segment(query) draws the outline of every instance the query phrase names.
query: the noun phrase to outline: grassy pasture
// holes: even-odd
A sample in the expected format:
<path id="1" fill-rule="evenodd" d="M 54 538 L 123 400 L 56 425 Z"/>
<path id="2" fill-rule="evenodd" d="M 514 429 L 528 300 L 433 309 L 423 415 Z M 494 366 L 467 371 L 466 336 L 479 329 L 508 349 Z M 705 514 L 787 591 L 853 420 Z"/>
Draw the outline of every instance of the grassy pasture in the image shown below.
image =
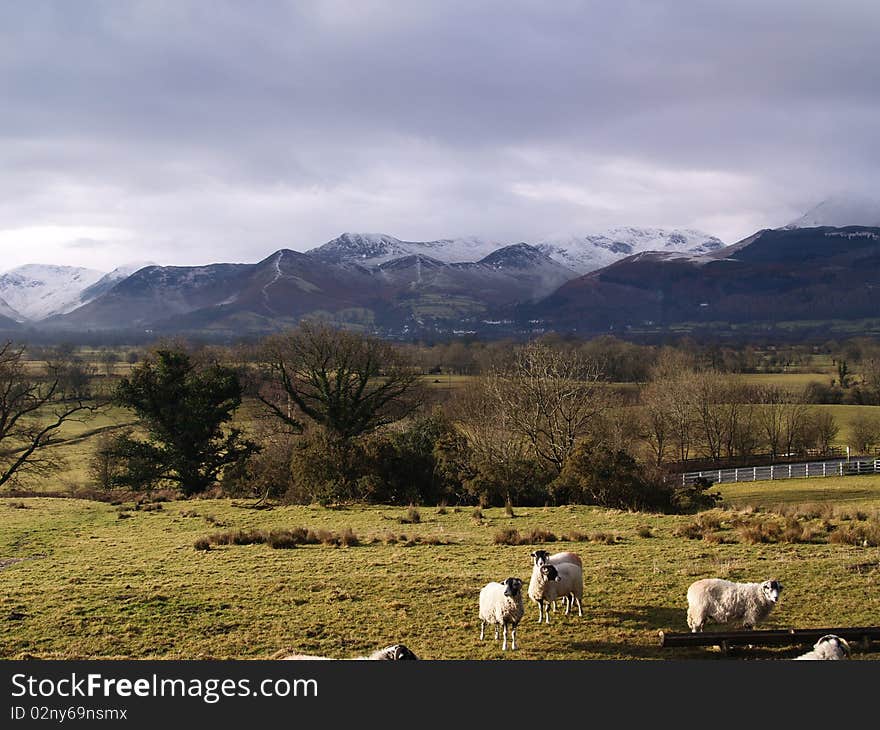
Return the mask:
<path id="1" fill-rule="evenodd" d="M 267 658 L 284 649 L 344 657 L 403 641 L 420 656 L 433 659 L 596 659 L 722 658 L 715 649 L 659 649 L 657 630 L 685 631 L 686 587 L 696 578 L 714 576 L 753 581 L 776 576 L 786 585 L 782 600 L 764 627 L 797 627 L 875 624 L 880 610 L 880 548 L 840 544 L 746 544 L 729 525 L 740 512 L 713 510 L 721 532 L 736 541 L 717 543 L 673 534 L 696 518 L 612 511 L 589 507 L 517 508 L 512 518 L 501 509 L 485 509 L 479 521 L 469 508 L 421 508 L 419 524 L 401 524 L 406 507 L 386 506 L 333 509 L 289 505 L 261 511 L 239 508 L 227 500 L 197 500 L 165 503 L 154 512 L 71 499 L 0 499 L 0 657 Z M 502 656 L 499 643 L 478 640 L 477 595 L 482 584 L 514 575 L 528 579 L 531 545 L 494 545 L 495 534 L 504 529 L 617 534 L 615 544 L 592 541 L 547 543 L 548 550 L 574 549 L 585 563 L 584 618 L 554 616 L 550 626 L 536 624 L 536 608 L 529 601 L 519 633 L 520 650 Z M 730 504 L 793 504 L 820 500 L 868 509 L 875 521 L 880 510 L 880 480 L 869 477 L 724 486 L 723 495 Z M 195 539 L 235 528 L 296 528 L 353 529 L 363 544 L 350 547 L 307 545 L 280 551 L 265 545 L 225 545 L 203 552 L 193 549 Z M 450 544 L 424 545 L 386 542 L 388 534 L 439 539 Z M 743 657 L 785 657 L 795 650 L 757 650 L 739 652 Z M 841 511 L 829 521 L 850 524 L 854 517 Z M 857 651 L 857 658 L 880 658 L 880 654 Z"/>

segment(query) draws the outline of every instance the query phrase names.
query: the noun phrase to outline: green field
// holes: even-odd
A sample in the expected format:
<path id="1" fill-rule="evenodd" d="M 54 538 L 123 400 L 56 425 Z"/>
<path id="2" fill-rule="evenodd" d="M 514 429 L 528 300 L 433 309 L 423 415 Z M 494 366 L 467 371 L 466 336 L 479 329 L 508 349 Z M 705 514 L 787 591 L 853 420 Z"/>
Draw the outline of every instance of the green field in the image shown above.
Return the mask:
<path id="1" fill-rule="evenodd" d="M 285 649 L 345 657 L 401 641 L 425 659 L 502 659 L 499 643 L 478 640 L 477 595 L 482 584 L 514 575 L 528 579 L 532 545 L 493 545 L 493 537 L 503 528 L 593 534 L 593 541 L 549 543 L 548 550 L 575 549 L 585 560 L 584 618 L 555 616 L 550 626 L 536 624 L 536 608 L 530 602 L 519 635 L 520 650 L 502 656 L 513 659 L 602 659 L 722 658 L 716 649 L 671 650 L 658 648 L 657 631 L 685 631 L 686 587 L 697 578 L 715 576 L 738 580 L 780 579 L 786 587 L 780 604 L 764 627 L 816 627 L 876 624 L 880 608 L 880 548 L 828 542 L 750 544 L 738 535 L 738 522 L 784 520 L 781 515 L 755 511 L 713 510 L 706 518 L 723 541 L 676 536 L 675 530 L 695 523 L 695 517 L 620 512 L 588 507 L 516 508 L 513 518 L 500 509 L 487 509 L 478 521 L 469 509 L 421 507 L 419 524 L 400 524 L 405 507 L 355 507 L 343 509 L 291 506 L 261 510 L 245 509 L 227 500 L 170 502 L 153 511 L 71 499 L 0 499 L 0 657 L 268 658 Z M 824 515 L 804 519 L 818 531 L 855 526 L 880 528 L 880 478 L 851 478 L 724 486 L 723 494 L 730 504 L 794 505 L 825 500 Z M 283 551 L 263 545 L 226 545 L 204 552 L 193 549 L 195 539 L 235 528 L 299 527 L 340 531 L 350 527 L 363 544 L 349 547 L 307 545 Z M 740 650 L 738 657 L 789 657 L 797 650 Z M 596 533 L 618 536 L 615 544 L 605 544 Z M 412 544 L 416 537 L 449 544 Z M 880 658 L 857 649 L 855 658 Z"/>

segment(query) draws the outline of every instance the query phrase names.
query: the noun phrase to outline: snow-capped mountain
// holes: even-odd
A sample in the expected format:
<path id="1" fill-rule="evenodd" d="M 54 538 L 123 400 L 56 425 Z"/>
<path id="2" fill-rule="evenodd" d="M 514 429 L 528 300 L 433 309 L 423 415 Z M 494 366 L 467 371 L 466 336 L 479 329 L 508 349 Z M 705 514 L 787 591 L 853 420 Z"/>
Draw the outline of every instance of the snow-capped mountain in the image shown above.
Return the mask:
<path id="1" fill-rule="evenodd" d="M 880 200 L 872 200 L 860 195 L 847 195 L 828 198 L 811 209 L 801 217 L 783 227 L 789 229 L 829 226 L 833 227 L 862 226 L 880 227 Z"/>
<path id="2" fill-rule="evenodd" d="M 699 254 L 708 253 L 725 246 L 721 239 L 696 230 L 622 227 L 607 230 L 603 233 L 544 239 L 533 246 L 575 274 L 583 274 L 603 267 L 632 254 L 652 250 Z M 405 256 L 420 255 L 447 263 L 476 262 L 510 244 L 473 237 L 469 237 L 421 242 L 404 241 L 385 234 L 346 233 L 306 253 L 326 263 L 355 263 L 368 267 L 374 267 Z"/>
<path id="3" fill-rule="evenodd" d="M 723 248 L 725 244 L 718 238 L 697 230 L 625 227 L 610 229 L 602 233 L 580 236 L 561 237 L 542 240 L 535 246 L 552 259 L 578 273 L 583 274 L 602 268 L 633 254 L 651 251 L 682 253 L 702 255 Z"/>
<path id="4" fill-rule="evenodd" d="M 154 262 L 136 262 L 123 265 L 106 274 L 93 284 L 87 287 L 80 293 L 79 306 L 87 303 L 113 288 L 117 284 L 143 268 L 156 265 Z"/>
<path id="5" fill-rule="evenodd" d="M 81 305 L 80 295 L 83 290 L 94 284 L 104 276 L 104 272 L 80 267 L 34 264 L 28 264 L 10 270 L 0 276 L 0 297 L 25 320 L 38 321 L 53 315 L 66 313 Z"/>
<path id="6" fill-rule="evenodd" d="M 326 263 L 355 263 L 368 267 L 374 267 L 395 259 L 413 255 L 427 256 L 446 263 L 469 262 L 476 262 L 495 250 L 501 248 L 506 244 L 473 237 L 469 237 L 422 242 L 403 241 L 385 234 L 345 233 L 321 246 L 308 250 L 306 254 Z"/>
<path id="7" fill-rule="evenodd" d="M 0 318 L 6 318 L 18 322 L 25 320 L 18 312 L 8 305 L 6 301 L 0 298 Z"/>

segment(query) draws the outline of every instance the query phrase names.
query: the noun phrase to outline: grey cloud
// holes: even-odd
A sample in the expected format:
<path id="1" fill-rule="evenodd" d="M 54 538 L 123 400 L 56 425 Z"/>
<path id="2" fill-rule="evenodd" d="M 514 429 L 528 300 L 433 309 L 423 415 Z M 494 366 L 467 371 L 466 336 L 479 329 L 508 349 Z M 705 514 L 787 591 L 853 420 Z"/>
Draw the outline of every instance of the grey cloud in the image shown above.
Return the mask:
<path id="1" fill-rule="evenodd" d="M 282 244 L 306 249 L 344 230 L 380 230 L 411 239 L 476 233 L 510 241 L 619 224 L 699 225 L 731 241 L 761 226 L 780 224 L 841 187 L 871 192 L 878 188 L 880 101 L 876 41 L 880 5 L 852 0 L 831 5 L 819 0 L 547 2 L 343 2 L 55 2 L 37 1 L 0 6 L 0 92 L 5 100 L 0 125 L 0 229 L 42 224 L 115 227 L 132 231 L 132 259 L 148 254 L 172 264 L 221 259 L 255 260 Z"/>

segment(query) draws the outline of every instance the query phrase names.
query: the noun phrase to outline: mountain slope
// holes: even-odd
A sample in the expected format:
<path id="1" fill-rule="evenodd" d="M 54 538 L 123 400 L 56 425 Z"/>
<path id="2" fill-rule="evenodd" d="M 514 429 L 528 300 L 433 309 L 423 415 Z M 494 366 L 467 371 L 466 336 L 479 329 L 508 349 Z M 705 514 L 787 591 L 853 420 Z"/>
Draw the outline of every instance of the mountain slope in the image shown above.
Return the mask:
<path id="1" fill-rule="evenodd" d="M 62 314 L 72 310 L 81 304 L 80 295 L 83 290 L 92 285 L 104 276 L 104 272 L 80 267 L 28 264 L 13 269 L 0 276 L 0 296 L 26 320 L 38 321 L 57 314 Z"/>
<path id="2" fill-rule="evenodd" d="M 859 195 L 848 195 L 846 196 L 836 196 L 823 201 L 799 218 L 787 224 L 784 228 L 831 227 L 859 226 L 880 227 L 880 201 L 869 199 Z"/>
<path id="3" fill-rule="evenodd" d="M 880 228 L 851 226 L 844 228 L 819 228 L 764 230 L 731 247 L 702 256 L 667 253 L 639 253 L 603 269 L 571 281 L 533 307 L 521 313 L 522 317 L 541 318 L 554 326 L 575 329 L 606 329 L 611 326 L 666 325 L 683 322 L 745 322 L 880 317 Z"/>
<path id="4" fill-rule="evenodd" d="M 148 266 L 155 266 L 154 262 L 137 262 L 123 265 L 106 274 L 93 284 L 85 288 L 80 294 L 79 298 L 80 306 L 89 302 L 111 289 L 117 284 L 130 276 L 137 271 Z"/>
<path id="5" fill-rule="evenodd" d="M 435 241 L 419 242 L 404 241 L 385 234 L 344 233 L 340 236 L 305 253 L 327 264 L 354 263 L 368 267 L 374 267 L 395 259 L 413 255 L 422 255 L 447 263 L 477 261 L 503 245 L 477 238 L 444 239 Z"/>
<path id="6" fill-rule="evenodd" d="M 671 229 L 622 227 L 610 229 L 603 233 L 544 240 L 535 245 L 554 260 L 580 274 L 602 268 L 633 254 L 650 251 L 664 251 L 703 254 L 723 248 L 725 244 L 719 239 L 703 232 L 687 229 Z"/>
<path id="7" fill-rule="evenodd" d="M 25 319 L 4 300 L 0 297 L 0 319 L 0 325 L 6 320 L 17 323 Z"/>

